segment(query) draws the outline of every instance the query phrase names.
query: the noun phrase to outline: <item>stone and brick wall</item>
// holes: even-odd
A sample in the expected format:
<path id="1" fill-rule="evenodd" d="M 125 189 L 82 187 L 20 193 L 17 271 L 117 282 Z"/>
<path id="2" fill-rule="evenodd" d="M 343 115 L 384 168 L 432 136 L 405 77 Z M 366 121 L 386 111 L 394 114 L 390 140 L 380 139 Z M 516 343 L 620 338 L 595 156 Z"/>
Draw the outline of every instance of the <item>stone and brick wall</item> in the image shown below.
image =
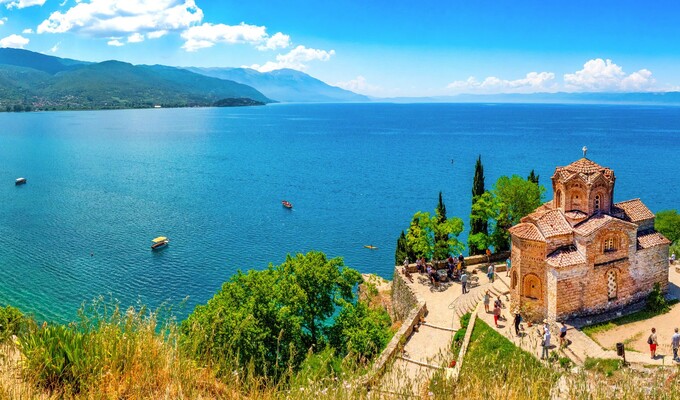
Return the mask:
<path id="1" fill-rule="evenodd" d="M 393 315 L 392 317 L 393 321 L 403 321 L 408 316 L 412 309 L 416 307 L 418 303 L 418 300 L 406 283 L 404 275 L 400 273 L 400 268 L 396 267 L 394 273 L 392 283 L 392 305 Z"/>

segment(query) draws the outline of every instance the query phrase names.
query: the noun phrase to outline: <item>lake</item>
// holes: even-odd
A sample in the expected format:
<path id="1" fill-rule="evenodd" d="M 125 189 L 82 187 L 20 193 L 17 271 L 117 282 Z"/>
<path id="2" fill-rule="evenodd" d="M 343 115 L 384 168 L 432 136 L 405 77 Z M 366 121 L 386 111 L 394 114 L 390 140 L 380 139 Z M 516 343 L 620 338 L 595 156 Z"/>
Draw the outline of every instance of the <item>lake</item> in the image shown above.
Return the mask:
<path id="1" fill-rule="evenodd" d="M 550 177 L 555 169 L 582 157 L 581 147 L 587 145 L 589 158 L 616 171 L 615 202 L 639 197 L 654 211 L 679 207 L 680 108 L 645 106 L 468 104 L 281 104 L 262 107 L 20 113 L 0 113 L 0 304 L 13 304 L 43 320 L 66 321 L 74 319 L 79 305 L 99 295 L 116 297 L 125 305 L 143 303 L 152 307 L 186 301 L 177 314 L 184 318 L 196 304 L 206 302 L 235 271 L 282 263 L 287 253 L 321 250 L 332 256 L 342 256 L 348 266 L 390 278 L 393 269 L 395 240 L 416 211 L 433 211 L 442 190 L 449 215 L 468 220 L 475 158 L 482 155 L 488 189 L 500 175 L 528 175 L 533 168 L 546 188 L 546 200 L 551 199 Z M 150 252 L 151 238 L 168 235 L 171 244 L 163 251 Z M 27 177 L 27 185 L 14 186 L 16 177 Z M 293 202 L 293 211 L 281 206 L 282 199 Z M 364 245 L 379 247 L 369 251 Z"/>

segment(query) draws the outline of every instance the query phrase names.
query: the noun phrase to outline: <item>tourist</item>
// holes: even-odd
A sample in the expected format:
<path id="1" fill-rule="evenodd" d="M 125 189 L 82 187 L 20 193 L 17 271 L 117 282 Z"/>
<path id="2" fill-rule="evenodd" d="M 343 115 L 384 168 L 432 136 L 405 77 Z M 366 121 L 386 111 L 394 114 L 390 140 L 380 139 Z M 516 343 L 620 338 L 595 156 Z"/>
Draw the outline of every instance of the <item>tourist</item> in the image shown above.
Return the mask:
<path id="1" fill-rule="evenodd" d="M 460 253 L 458 257 L 459 263 L 459 265 L 461 269 L 464 268 L 465 263 L 465 259 L 463 255 L 461 254 Z"/>
<path id="2" fill-rule="evenodd" d="M 487 313 L 489 313 L 490 295 L 490 293 L 488 289 L 485 293 L 483 300 L 486 314 Z"/>
<path id="3" fill-rule="evenodd" d="M 494 281 L 494 268 L 493 264 L 488 265 L 487 276 L 488 278 L 490 283 L 493 283 Z"/>
<path id="4" fill-rule="evenodd" d="M 655 328 L 652 328 L 651 331 L 652 332 L 648 338 L 647 343 L 648 343 L 650 347 L 651 359 L 655 359 L 656 357 L 656 351 L 658 343 L 657 338 L 656 332 Z"/>
<path id="5" fill-rule="evenodd" d="M 549 357 L 549 352 L 551 336 L 549 329 L 546 329 L 543 335 L 542 348 L 542 352 L 541 359 L 543 359 L 547 360 Z"/>
<path id="6" fill-rule="evenodd" d="M 460 278 L 461 283 L 462 287 L 462 293 L 465 294 L 467 293 L 467 283 L 468 277 L 466 272 L 464 270 Z"/>
<path id="7" fill-rule="evenodd" d="M 509 258 L 507 259 L 506 260 L 506 277 L 508 277 L 510 276 L 511 262 L 510 258 Z"/>
<path id="8" fill-rule="evenodd" d="M 673 252 L 670 258 L 670 262 L 673 263 L 675 262 L 676 258 L 675 252 L 674 254 Z"/>
<path id="9" fill-rule="evenodd" d="M 490 249 L 487 248 L 486 250 L 487 262 L 490 262 L 490 258 L 492 253 L 491 253 Z"/>
<path id="10" fill-rule="evenodd" d="M 409 261 L 408 257 L 406 257 L 403 262 L 403 266 L 406 267 L 410 266 L 409 265 Z"/>
<path id="11" fill-rule="evenodd" d="M 678 357 L 678 349 L 680 346 L 680 333 L 678 333 L 678 328 L 675 328 L 674 332 L 675 332 L 673 336 L 672 337 L 671 343 L 673 354 L 673 360 L 677 362 L 680 361 Z"/>
<path id="12" fill-rule="evenodd" d="M 562 323 L 561 321 L 561 325 L 559 338 L 560 344 L 560 348 L 562 348 L 566 346 L 566 338 L 567 328 L 563 321 Z"/>
<path id="13" fill-rule="evenodd" d="M 516 334 L 516 336 L 520 337 L 520 325 L 522 320 L 521 316 L 519 312 L 515 312 L 514 323 L 515 330 Z"/>
<path id="14" fill-rule="evenodd" d="M 501 313 L 501 309 L 499 304 L 497 303 L 499 302 L 495 302 L 494 305 L 493 313 L 494 317 L 494 323 L 496 328 L 499 328 L 498 321 Z"/>
<path id="15" fill-rule="evenodd" d="M 424 269 L 421 259 L 417 259 L 416 262 L 416 266 L 417 270 L 419 273 L 423 273 Z"/>
<path id="16" fill-rule="evenodd" d="M 544 325 L 543 328 L 544 332 L 549 332 L 550 330 L 550 326 L 547 319 L 544 319 L 543 321 Z"/>

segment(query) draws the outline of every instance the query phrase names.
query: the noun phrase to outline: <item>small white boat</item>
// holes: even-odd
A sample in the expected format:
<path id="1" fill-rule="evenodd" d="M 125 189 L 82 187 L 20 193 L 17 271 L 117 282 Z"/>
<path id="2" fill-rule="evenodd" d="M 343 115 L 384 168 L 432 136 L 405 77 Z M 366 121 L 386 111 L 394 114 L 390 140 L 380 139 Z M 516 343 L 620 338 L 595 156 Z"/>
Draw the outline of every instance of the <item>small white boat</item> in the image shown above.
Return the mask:
<path id="1" fill-rule="evenodd" d="M 15 185 L 22 185 L 27 183 L 27 182 L 26 178 L 20 177 L 15 180 Z"/>
<path id="2" fill-rule="evenodd" d="M 152 250 L 156 250 L 164 247 L 168 245 L 170 240 L 166 237 L 162 236 L 152 239 L 152 243 L 151 248 Z"/>

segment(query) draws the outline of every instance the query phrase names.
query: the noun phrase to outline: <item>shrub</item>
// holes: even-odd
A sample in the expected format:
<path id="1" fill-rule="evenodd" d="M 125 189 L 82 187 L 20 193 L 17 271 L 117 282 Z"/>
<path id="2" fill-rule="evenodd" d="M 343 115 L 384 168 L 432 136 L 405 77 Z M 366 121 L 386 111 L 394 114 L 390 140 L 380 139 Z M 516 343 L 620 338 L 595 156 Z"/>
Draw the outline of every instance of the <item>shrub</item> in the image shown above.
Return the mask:
<path id="1" fill-rule="evenodd" d="M 465 313 L 460 319 L 460 323 L 462 330 L 466 329 L 468 327 L 470 319 L 471 319 L 471 313 Z"/>
<path id="2" fill-rule="evenodd" d="M 26 319 L 18 309 L 8 305 L 5 307 L 0 307 L 0 343 L 4 342 L 13 335 L 17 335 L 26 327 Z"/>
<path id="3" fill-rule="evenodd" d="M 608 377 L 612 376 L 614 372 L 621 368 L 622 360 L 614 359 L 609 359 L 593 358 L 587 357 L 584 363 L 584 368 L 587 370 L 591 370 L 599 372 L 603 374 Z"/>
<path id="4" fill-rule="evenodd" d="M 566 357 L 560 357 L 558 361 L 561 368 L 565 369 L 565 370 L 570 368 L 572 364 L 572 362 L 570 358 Z"/>
<path id="5" fill-rule="evenodd" d="M 660 283 L 654 283 L 653 289 L 648 296 L 646 302 L 646 309 L 651 312 L 659 314 L 668 311 L 670 307 L 669 306 L 661 289 Z"/>

